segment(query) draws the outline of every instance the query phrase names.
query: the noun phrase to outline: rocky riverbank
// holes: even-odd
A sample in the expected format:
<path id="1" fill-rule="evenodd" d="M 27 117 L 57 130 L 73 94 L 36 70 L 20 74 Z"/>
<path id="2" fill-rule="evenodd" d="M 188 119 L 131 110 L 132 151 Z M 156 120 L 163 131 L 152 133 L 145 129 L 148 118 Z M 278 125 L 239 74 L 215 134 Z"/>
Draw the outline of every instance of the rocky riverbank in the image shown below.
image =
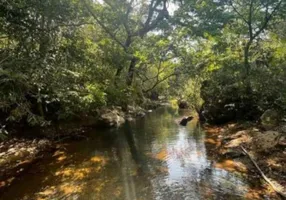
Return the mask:
<path id="1" fill-rule="evenodd" d="M 126 121 L 132 121 L 139 117 L 144 117 L 149 112 L 161 105 L 157 103 L 155 106 L 154 102 L 150 107 L 143 108 L 138 106 L 128 106 L 125 110 L 120 107 L 103 108 L 98 111 L 96 117 L 84 117 L 75 122 L 66 122 L 58 124 L 53 124 L 52 126 L 44 128 L 34 128 L 26 130 L 20 133 L 13 134 L 12 138 L 8 138 L 0 143 L 0 190 L 12 184 L 14 180 L 22 174 L 28 168 L 38 161 L 39 161 L 50 153 L 50 154 L 61 147 L 60 143 L 64 140 L 71 139 L 84 139 L 86 130 L 90 128 L 106 128 L 119 127 Z"/>
<path id="2" fill-rule="evenodd" d="M 257 164 L 262 171 L 276 187 L 285 194 L 286 182 L 286 126 L 282 125 L 274 127 L 270 130 L 266 130 L 261 126 L 254 123 L 231 123 L 221 126 L 206 126 L 205 129 L 208 135 L 206 140 L 206 144 L 213 145 L 216 147 L 215 155 L 216 154 L 223 158 L 222 163 L 231 162 L 231 167 L 226 167 L 227 170 L 232 170 L 232 167 L 239 171 L 255 176 L 261 176 L 261 175 L 247 154 L 246 155 L 242 148 L 244 148 Z M 268 185 L 272 190 L 274 189 Z"/>
<path id="3" fill-rule="evenodd" d="M 145 104 L 141 107 L 142 106 L 135 105 L 133 106 L 129 105 L 123 108 L 124 107 L 119 106 L 115 106 L 98 109 L 95 116 L 82 116 L 79 120 L 79 122 L 80 126 L 87 127 L 103 127 L 107 128 L 118 127 L 122 125 L 125 121 L 132 121 L 136 119 L 137 118 L 144 117 L 147 113 L 151 112 L 158 107 L 166 105 L 167 103 L 156 101 L 152 101 L 150 102 Z"/>
<path id="4" fill-rule="evenodd" d="M 14 138 L 9 140 L 1 142 L 0 145 L 0 189 L 8 186 L 12 184 L 15 179 L 19 176 L 29 167 L 34 163 L 43 158 L 45 154 L 50 152 L 54 149 L 53 142 L 47 139 L 18 139 Z"/>

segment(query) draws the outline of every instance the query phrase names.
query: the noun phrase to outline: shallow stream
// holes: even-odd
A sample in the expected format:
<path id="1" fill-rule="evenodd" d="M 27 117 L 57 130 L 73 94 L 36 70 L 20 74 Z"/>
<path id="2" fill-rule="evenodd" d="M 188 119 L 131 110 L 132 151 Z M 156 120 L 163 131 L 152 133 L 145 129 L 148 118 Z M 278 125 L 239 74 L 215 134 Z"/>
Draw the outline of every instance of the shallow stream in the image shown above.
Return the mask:
<path id="1" fill-rule="evenodd" d="M 248 195 L 260 189 L 255 182 L 251 182 L 241 174 L 224 169 L 223 165 L 219 165 L 214 155 L 214 148 L 206 143 L 208 137 L 196 120 L 191 121 L 186 128 L 178 125 L 178 120 L 184 115 L 171 108 L 161 108 L 156 111 L 148 114 L 145 118 L 141 118 L 135 121 L 127 123 L 119 129 L 103 130 L 93 130 L 88 133 L 89 138 L 80 141 L 68 142 L 63 147 L 48 158 L 38 162 L 33 166 L 18 180 L 2 194 L 0 198 L 9 200 L 16 199 L 51 199 L 114 200 L 118 199 L 131 200 L 149 200 L 153 199 L 174 200 L 237 199 L 254 199 L 255 195 Z M 267 199 L 267 196 L 256 196 L 260 199 Z"/>

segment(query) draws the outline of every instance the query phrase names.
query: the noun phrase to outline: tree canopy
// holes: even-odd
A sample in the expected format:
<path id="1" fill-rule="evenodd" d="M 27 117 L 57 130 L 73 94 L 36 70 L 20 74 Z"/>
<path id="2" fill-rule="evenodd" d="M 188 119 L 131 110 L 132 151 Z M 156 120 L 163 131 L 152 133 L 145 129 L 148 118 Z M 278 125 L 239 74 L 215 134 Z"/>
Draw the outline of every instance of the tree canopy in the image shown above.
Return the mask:
<path id="1" fill-rule="evenodd" d="M 2 0 L 0 4 L 0 101 L 1 125 L 12 122 L 27 122 L 31 125 L 46 125 L 55 120 L 76 118 L 94 113 L 99 108 L 105 106 L 120 106 L 125 107 L 130 104 L 143 104 L 155 96 L 161 96 L 167 99 L 183 99 L 191 102 L 193 107 L 198 110 L 202 109 L 209 113 L 209 118 L 213 119 L 226 116 L 225 110 L 230 106 L 232 118 L 238 117 L 256 119 L 260 113 L 269 108 L 276 108 L 282 111 L 286 111 L 286 46 L 285 25 L 286 1 L 280 0 L 119 0 Z"/>

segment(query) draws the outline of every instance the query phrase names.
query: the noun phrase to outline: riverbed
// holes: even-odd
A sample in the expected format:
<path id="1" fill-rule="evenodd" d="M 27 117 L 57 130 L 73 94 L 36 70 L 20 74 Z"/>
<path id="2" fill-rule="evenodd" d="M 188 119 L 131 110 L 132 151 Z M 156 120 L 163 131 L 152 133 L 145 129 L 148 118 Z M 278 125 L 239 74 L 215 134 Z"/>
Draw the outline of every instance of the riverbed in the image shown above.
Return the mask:
<path id="1" fill-rule="evenodd" d="M 46 158 L 34 164 L 16 181 L 0 195 L 0 199 L 12 200 L 17 199 L 29 200 L 34 199 L 68 199 L 91 200 L 148 200 L 152 199 L 165 200 L 177 200 L 232 199 L 271 199 L 261 185 L 258 179 L 248 178 L 247 169 L 243 172 L 239 172 L 235 167 L 231 171 L 232 160 L 223 161 L 215 156 L 215 145 L 211 145 L 206 141 L 210 139 L 198 122 L 194 119 L 185 127 L 179 125 L 178 121 L 186 113 L 181 113 L 176 109 L 164 107 L 132 122 L 128 122 L 119 128 L 100 130 L 91 130 L 87 133 L 86 138 L 79 141 L 63 142 L 58 150 Z"/>

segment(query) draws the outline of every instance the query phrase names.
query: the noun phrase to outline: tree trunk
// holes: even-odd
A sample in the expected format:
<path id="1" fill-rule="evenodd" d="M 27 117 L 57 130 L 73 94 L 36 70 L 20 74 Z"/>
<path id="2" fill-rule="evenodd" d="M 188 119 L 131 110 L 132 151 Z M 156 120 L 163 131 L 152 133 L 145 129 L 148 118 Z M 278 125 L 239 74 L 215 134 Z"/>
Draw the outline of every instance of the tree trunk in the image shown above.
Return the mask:
<path id="1" fill-rule="evenodd" d="M 137 59 L 134 57 L 133 57 L 130 62 L 129 68 L 127 76 L 127 78 L 126 82 L 127 86 L 131 86 L 133 82 L 133 80 L 135 69 Z"/>
<path id="2" fill-rule="evenodd" d="M 120 79 L 120 76 L 123 69 L 123 66 L 119 66 L 117 70 L 115 75 L 114 84 L 117 86 Z"/>
<path id="3" fill-rule="evenodd" d="M 250 47 L 252 42 L 250 41 L 248 41 L 245 47 L 244 52 L 244 59 L 245 75 L 247 79 L 249 75 L 250 74 L 250 70 L 249 57 L 249 53 Z"/>
<path id="4" fill-rule="evenodd" d="M 38 101 L 37 104 L 38 111 L 41 117 L 45 118 L 43 107 L 42 101 Z"/>
<path id="5" fill-rule="evenodd" d="M 252 43 L 252 39 L 250 39 L 247 43 L 244 50 L 244 61 L 245 73 L 244 82 L 246 87 L 246 91 L 249 95 L 252 91 L 251 87 L 250 78 L 251 66 L 249 62 L 249 55 L 250 47 Z"/>

